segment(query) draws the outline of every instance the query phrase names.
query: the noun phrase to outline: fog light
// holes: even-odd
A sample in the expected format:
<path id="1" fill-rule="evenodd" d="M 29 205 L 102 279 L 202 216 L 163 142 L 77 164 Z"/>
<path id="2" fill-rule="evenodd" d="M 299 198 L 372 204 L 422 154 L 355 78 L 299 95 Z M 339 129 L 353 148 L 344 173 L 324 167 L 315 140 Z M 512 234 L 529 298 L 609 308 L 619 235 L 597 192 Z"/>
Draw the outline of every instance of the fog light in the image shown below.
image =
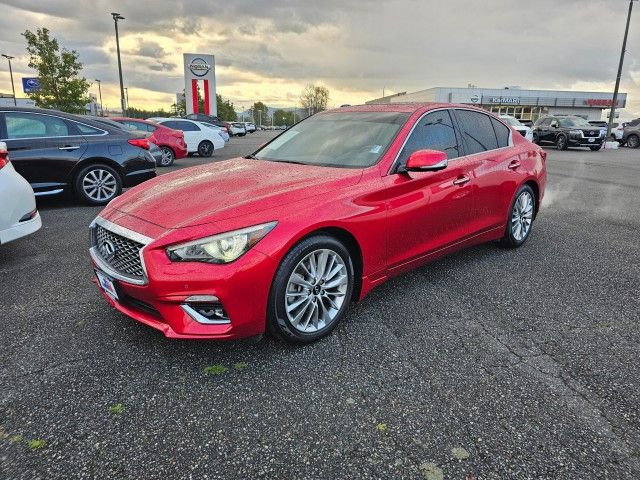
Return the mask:
<path id="1" fill-rule="evenodd" d="M 219 303 L 199 303 L 190 303 L 181 305 L 182 309 L 192 318 L 197 322 L 203 324 L 227 324 L 231 322 L 223 306 Z"/>

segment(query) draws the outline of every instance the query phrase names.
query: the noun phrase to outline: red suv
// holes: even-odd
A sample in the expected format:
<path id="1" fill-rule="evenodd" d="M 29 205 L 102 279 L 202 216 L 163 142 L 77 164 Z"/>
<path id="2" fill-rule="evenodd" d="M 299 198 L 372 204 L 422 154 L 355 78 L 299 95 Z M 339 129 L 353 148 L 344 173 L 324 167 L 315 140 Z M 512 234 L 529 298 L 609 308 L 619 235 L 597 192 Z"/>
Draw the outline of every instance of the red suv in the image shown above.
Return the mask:
<path id="1" fill-rule="evenodd" d="M 100 289 L 108 302 L 122 312 L 172 338 L 227 339 L 258 335 L 268 330 L 291 342 L 307 343 L 325 336 L 343 319 L 350 303 L 362 299 L 370 290 L 390 278 L 462 248 L 493 240 L 512 248 L 523 246 L 529 237 L 543 197 L 547 175 L 545 152 L 494 115 L 469 105 L 435 104 L 373 105 L 347 107 L 320 113 L 303 120 L 248 156 L 180 170 L 143 183 L 112 201 L 92 223 L 92 244 L 90 252 Z"/>
<path id="2" fill-rule="evenodd" d="M 184 139 L 184 132 L 176 130 L 144 120 L 132 118 L 118 117 L 113 117 L 110 119 L 122 124 L 128 129 L 150 134 L 148 137 L 149 141 L 157 145 L 162 151 L 162 155 L 159 166 L 167 167 L 173 164 L 174 160 L 184 158 L 188 156 L 187 146 Z"/>

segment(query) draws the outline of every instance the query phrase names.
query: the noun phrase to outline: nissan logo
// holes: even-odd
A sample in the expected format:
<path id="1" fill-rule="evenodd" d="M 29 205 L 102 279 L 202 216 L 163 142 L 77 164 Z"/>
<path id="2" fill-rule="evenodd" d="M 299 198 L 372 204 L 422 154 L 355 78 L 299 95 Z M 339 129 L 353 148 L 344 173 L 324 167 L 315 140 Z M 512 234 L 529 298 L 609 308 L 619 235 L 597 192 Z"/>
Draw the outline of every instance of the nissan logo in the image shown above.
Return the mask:
<path id="1" fill-rule="evenodd" d="M 195 76 L 199 77 L 203 77 L 207 75 L 210 71 L 212 67 L 203 59 L 199 57 L 193 59 L 189 65 L 189 69 Z"/>
<path id="2" fill-rule="evenodd" d="M 108 240 L 104 240 L 98 247 L 100 254 L 107 260 L 111 260 L 115 256 L 116 250 L 116 246 L 112 242 Z"/>

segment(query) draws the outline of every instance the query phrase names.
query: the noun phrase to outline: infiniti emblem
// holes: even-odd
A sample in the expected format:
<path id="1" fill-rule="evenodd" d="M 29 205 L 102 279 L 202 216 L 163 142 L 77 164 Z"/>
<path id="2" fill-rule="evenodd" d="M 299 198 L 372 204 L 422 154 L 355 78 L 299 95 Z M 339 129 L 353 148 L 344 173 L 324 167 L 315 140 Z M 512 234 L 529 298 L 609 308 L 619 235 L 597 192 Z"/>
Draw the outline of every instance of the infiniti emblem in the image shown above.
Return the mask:
<path id="1" fill-rule="evenodd" d="M 99 246 L 99 251 L 102 256 L 107 260 L 111 260 L 115 256 L 116 250 L 116 246 L 112 242 L 108 240 L 104 240 Z"/>

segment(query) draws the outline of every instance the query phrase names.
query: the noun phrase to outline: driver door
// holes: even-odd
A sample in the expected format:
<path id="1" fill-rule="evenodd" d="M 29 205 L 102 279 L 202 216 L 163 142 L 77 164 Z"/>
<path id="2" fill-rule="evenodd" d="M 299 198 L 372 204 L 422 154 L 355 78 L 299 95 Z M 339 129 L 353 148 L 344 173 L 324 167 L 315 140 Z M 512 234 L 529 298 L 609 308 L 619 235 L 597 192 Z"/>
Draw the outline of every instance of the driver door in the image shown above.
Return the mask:
<path id="1" fill-rule="evenodd" d="M 468 227 L 473 217 L 474 207 L 472 198 L 473 180 L 473 159 L 462 157 L 462 143 L 453 123 L 451 113 L 445 109 L 428 113 L 419 120 L 410 134 L 398 159 L 398 169 L 384 178 L 387 188 L 387 249 L 388 266 L 391 274 L 396 274 L 420 264 L 430 255 L 458 242 L 469 235 Z M 447 155 L 449 163 L 444 170 L 425 172 L 404 172 L 403 167 L 410 154 L 421 149 L 443 150 Z"/>

